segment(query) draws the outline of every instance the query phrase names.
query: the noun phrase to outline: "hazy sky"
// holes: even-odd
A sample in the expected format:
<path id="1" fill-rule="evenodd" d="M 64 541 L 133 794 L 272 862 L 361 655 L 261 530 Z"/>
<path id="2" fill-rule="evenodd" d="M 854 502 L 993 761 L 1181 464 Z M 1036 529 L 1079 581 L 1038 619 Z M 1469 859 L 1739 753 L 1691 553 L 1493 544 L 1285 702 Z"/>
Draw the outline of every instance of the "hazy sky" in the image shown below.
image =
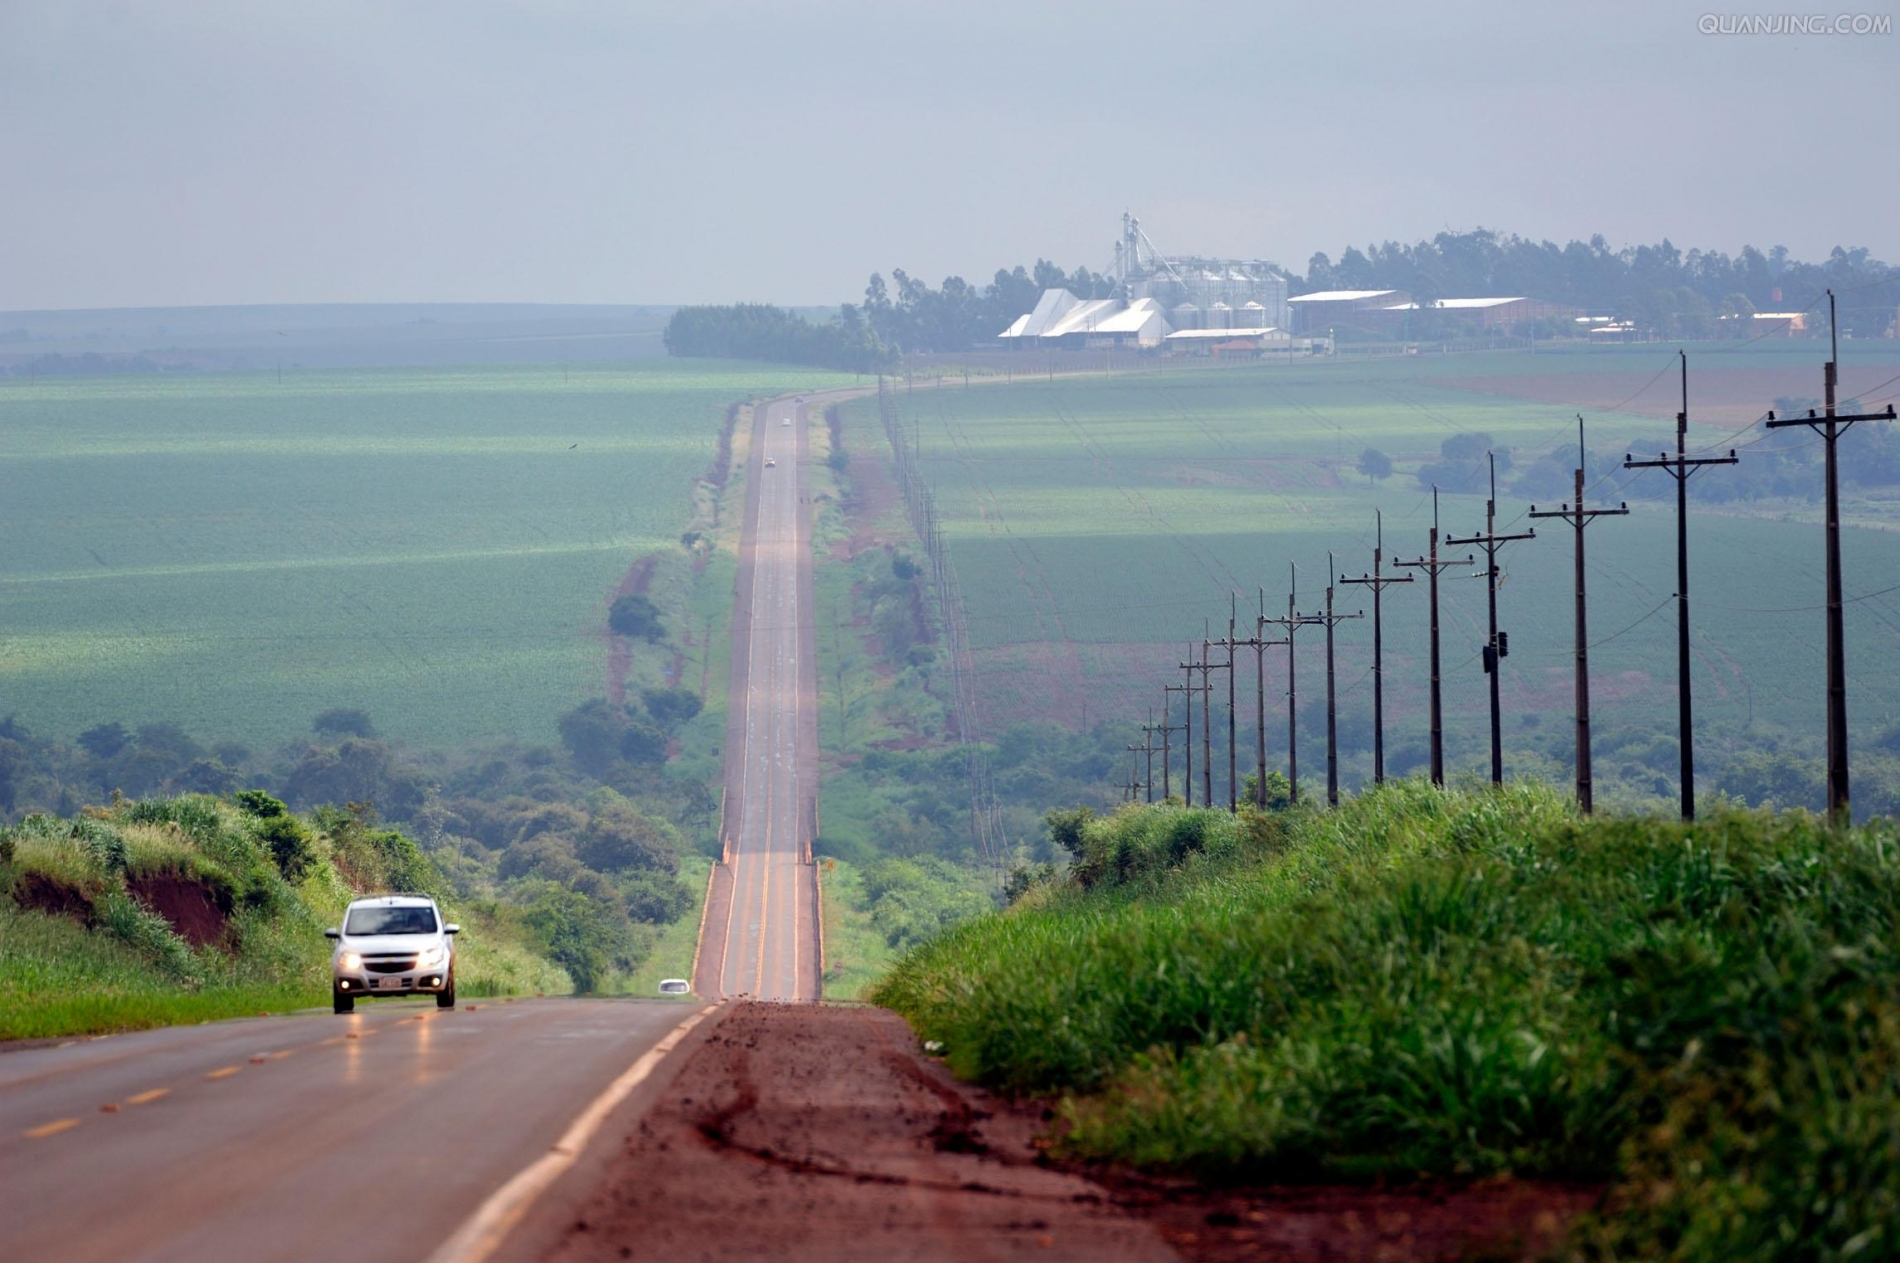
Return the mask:
<path id="1" fill-rule="evenodd" d="M 1784 244 L 1803 257 L 1855 243 L 1900 260 L 1900 172 L 1891 125 L 1900 36 L 1700 35 L 1697 20 L 1714 3 L 1460 4 L 1095 3 L 777 4 L 298 0 L 212 2 L 0 0 L 0 309 L 323 301 L 831 302 L 856 297 L 871 269 L 984 281 L 997 265 L 1048 256 L 1066 265 L 1107 266 L 1123 208 L 1133 209 L 1163 250 L 1271 257 L 1302 271 L 1311 252 L 1480 225 L 1561 240 L 1602 232 L 1614 245 L 1669 237 L 1684 248 Z M 1893 13 L 1843 0 L 1826 11 Z"/>

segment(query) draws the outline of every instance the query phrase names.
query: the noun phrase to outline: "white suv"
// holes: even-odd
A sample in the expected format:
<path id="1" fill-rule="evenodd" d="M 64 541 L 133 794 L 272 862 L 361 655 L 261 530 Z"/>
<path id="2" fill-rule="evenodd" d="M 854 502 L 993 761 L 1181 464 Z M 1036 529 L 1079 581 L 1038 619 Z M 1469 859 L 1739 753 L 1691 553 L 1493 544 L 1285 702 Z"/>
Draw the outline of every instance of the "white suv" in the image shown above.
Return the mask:
<path id="1" fill-rule="evenodd" d="M 460 925 L 444 923 L 434 899 L 424 895 L 389 895 L 358 899 L 349 904 L 341 927 L 324 931 L 336 944 L 333 959 L 333 1007 L 336 1014 L 352 1013 L 356 996 L 434 994 L 439 1008 L 451 1008 L 455 1005 L 454 936 L 460 932 Z"/>

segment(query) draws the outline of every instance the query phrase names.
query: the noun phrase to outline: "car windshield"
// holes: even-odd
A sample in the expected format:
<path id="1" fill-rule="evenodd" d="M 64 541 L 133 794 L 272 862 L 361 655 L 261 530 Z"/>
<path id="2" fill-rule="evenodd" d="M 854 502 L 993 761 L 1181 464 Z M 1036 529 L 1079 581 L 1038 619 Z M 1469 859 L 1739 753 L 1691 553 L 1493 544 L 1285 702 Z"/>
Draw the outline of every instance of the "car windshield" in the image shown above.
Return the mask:
<path id="1" fill-rule="evenodd" d="M 401 935 L 434 933 L 437 928 L 435 910 L 428 906 L 365 906 L 352 909 L 348 916 L 345 932 L 350 935 Z"/>

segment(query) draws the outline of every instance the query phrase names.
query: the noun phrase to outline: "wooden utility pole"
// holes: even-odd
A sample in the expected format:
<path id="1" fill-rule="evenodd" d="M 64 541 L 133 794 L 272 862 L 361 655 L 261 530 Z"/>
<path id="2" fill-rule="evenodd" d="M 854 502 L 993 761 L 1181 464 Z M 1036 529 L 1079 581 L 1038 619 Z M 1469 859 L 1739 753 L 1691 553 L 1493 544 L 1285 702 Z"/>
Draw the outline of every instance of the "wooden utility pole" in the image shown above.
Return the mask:
<path id="1" fill-rule="evenodd" d="M 1497 591 L 1500 572 L 1497 562 L 1497 552 L 1507 543 L 1535 538 L 1534 530 L 1518 534 L 1500 534 L 1496 532 L 1495 477 L 1495 454 L 1487 453 L 1490 469 L 1490 494 L 1486 506 L 1486 532 L 1468 537 L 1447 539 L 1447 543 L 1454 546 L 1477 544 L 1487 553 L 1488 639 L 1482 650 L 1484 669 L 1489 677 L 1491 780 L 1494 785 L 1502 784 L 1500 667 L 1502 658 L 1508 654 L 1508 636 L 1498 630 Z"/>
<path id="2" fill-rule="evenodd" d="M 1395 562 L 1398 567 L 1425 569 L 1429 582 L 1429 685 L 1430 772 L 1433 785 L 1443 787 L 1445 779 L 1443 747 L 1442 686 L 1438 579 L 1443 571 L 1454 566 L 1475 564 L 1475 555 L 1441 560 L 1438 551 L 1440 536 L 1438 513 L 1438 489 L 1433 485 L 1433 524 L 1430 529 L 1428 556 L 1413 560 Z"/>
<path id="3" fill-rule="evenodd" d="M 1333 555 L 1329 551 L 1329 578 L 1325 593 L 1325 612 L 1313 619 L 1325 626 L 1326 667 L 1327 794 L 1328 806 L 1338 806 L 1338 768 L 1336 722 L 1335 648 L 1334 628 L 1338 622 L 1365 617 L 1363 611 L 1352 614 L 1335 614 L 1333 604 L 1335 587 Z"/>
<path id="4" fill-rule="evenodd" d="M 1201 669 L 1200 664 L 1192 662 L 1193 646 L 1189 643 L 1189 661 L 1178 665 L 1185 671 L 1186 684 L 1179 686 L 1164 686 L 1169 690 L 1184 693 L 1184 748 L 1185 752 L 1184 805 L 1193 806 L 1194 771 L 1193 748 L 1193 705 L 1194 695 L 1207 693 L 1211 687 L 1205 683 L 1198 685 L 1194 684 L 1194 672 Z"/>
<path id="5" fill-rule="evenodd" d="M 1164 801 L 1171 797 L 1171 737 L 1174 732 L 1183 731 L 1183 727 L 1170 724 L 1171 699 L 1170 694 L 1181 690 L 1180 686 L 1164 686 L 1164 705 L 1162 723 L 1158 728 L 1162 736 L 1163 771 L 1162 786 L 1162 796 Z"/>
<path id="6" fill-rule="evenodd" d="M 1675 457 L 1662 454 L 1655 460 L 1636 461 L 1626 452 L 1625 469 L 1662 468 L 1675 479 L 1677 486 L 1678 653 L 1679 679 L 1679 729 L 1681 780 L 1681 816 L 1686 822 L 1695 820 L 1694 781 L 1694 738 L 1692 696 L 1686 490 L 1689 479 L 1703 467 L 1738 463 L 1733 449 L 1726 457 L 1690 458 L 1686 454 L 1687 396 L 1686 352 L 1680 352 L 1682 383 L 1682 408 L 1677 415 Z"/>
<path id="7" fill-rule="evenodd" d="M 1374 757 L 1374 784 L 1382 784 L 1385 778 L 1383 742 L 1382 639 L 1382 591 L 1388 585 L 1413 583 L 1413 576 L 1384 576 L 1382 569 L 1382 514 L 1375 510 L 1374 570 L 1357 578 L 1344 578 L 1339 582 L 1369 586 L 1373 595 L 1373 637 Z"/>
<path id="8" fill-rule="evenodd" d="M 1834 329 L 1835 297 L 1828 289 L 1832 358 L 1824 365 L 1824 415 L 1817 418 L 1811 408 L 1806 417 L 1777 419 L 1771 410 L 1766 425 L 1771 429 L 1806 424 L 1824 439 L 1825 449 L 1826 721 L 1828 808 L 1831 822 L 1839 828 L 1850 823 L 1848 740 L 1845 694 L 1844 615 L 1840 550 L 1837 441 L 1855 422 L 1897 419 L 1893 404 L 1881 413 L 1841 414 L 1837 412 L 1838 334 Z"/>
<path id="9" fill-rule="evenodd" d="M 1299 627 L 1313 625 L 1321 621 L 1318 617 L 1297 614 L 1296 606 L 1297 566 L 1290 564 L 1290 582 L 1287 614 L 1284 618 L 1264 619 L 1259 620 L 1262 626 L 1269 624 L 1283 627 L 1286 632 L 1285 644 L 1287 648 L 1288 754 L 1289 802 L 1298 802 L 1297 744 L 1297 705 L 1295 633 Z"/>
<path id="10" fill-rule="evenodd" d="M 1562 518 L 1574 527 L 1574 588 L 1576 792 L 1580 811 L 1587 816 L 1593 812 L 1593 785 L 1591 751 L 1586 590 L 1585 527 L 1597 517 L 1628 515 L 1627 503 L 1616 508 L 1586 509 L 1584 503 L 1587 456 L 1584 440 L 1584 422 L 1579 414 L 1579 463 L 1574 472 L 1575 502 L 1563 505 L 1557 511 L 1540 511 L 1532 504 L 1529 516 L 1533 519 Z"/>

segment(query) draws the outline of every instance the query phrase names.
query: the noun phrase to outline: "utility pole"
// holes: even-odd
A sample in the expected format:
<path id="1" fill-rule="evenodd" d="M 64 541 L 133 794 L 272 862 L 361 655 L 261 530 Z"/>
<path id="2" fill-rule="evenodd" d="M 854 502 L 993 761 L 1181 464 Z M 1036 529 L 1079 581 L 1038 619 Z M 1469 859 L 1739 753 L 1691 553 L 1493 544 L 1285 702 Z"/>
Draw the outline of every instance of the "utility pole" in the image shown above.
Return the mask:
<path id="1" fill-rule="evenodd" d="M 1850 823 L 1848 745 L 1845 692 L 1844 623 L 1839 528 L 1837 441 L 1856 421 L 1896 420 L 1893 404 L 1881 413 L 1839 414 L 1835 403 L 1838 375 L 1838 332 L 1834 330 L 1835 298 L 1830 288 L 1828 293 L 1831 334 L 1831 357 L 1824 367 L 1824 417 L 1817 418 L 1811 408 L 1805 418 L 1776 419 L 1770 410 L 1767 428 L 1807 425 L 1823 438 L 1825 445 L 1826 656 L 1826 718 L 1828 806 L 1831 823 L 1840 828 Z"/>
<path id="2" fill-rule="evenodd" d="M 1163 771 L 1162 789 L 1164 801 L 1171 797 L 1171 739 L 1172 733 L 1183 730 L 1182 726 L 1171 725 L 1170 719 L 1171 703 L 1170 693 L 1180 691 L 1180 686 L 1169 686 L 1163 685 L 1164 698 L 1163 723 L 1158 727 L 1162 735 Z"/>
<path id="3" fill-rule="evenodd" d="M 1146 774 L 1142 782 L 1145 794 L 1146 801 L 1152 803 L 1153 799 L 1152 774 L 1152 757 L 1153 753 L 1152 738 L 1153 727 L 1152 723 L 1140 726 L 1144 734 L 1144 742 L 1138 745 L 1132 743 L 1125 745 L 1125 749 L 1134 754 L 1145 757 Z M 1137 763 L 1136 766 L 1139 771 L 1143 764 Z"/>
<path id="4" fill-rule="evenodd" d="M 1583 418 L 1579 415 L 1579 463 L 1574 473 L 1575 500 L 1555 511 L 1540 511 L 1532 504 L 1529 516 L 1533 519 L 1562 518 L 1574 527 L 1574 587 L 1576 792 L 1580 810 L 1585 816 L 1593 812 L 1593 798 L 1586 598 L 1585 527 L 1597 517 L 1628 515 L 1627 503 L 1616 508 L 1586 509 L 1584 503 L 1587 452 L 1585 447 Z"/>
<path id="5" fill-rule="evenodd" d="M 1679 703 L 1679 738 L 1681 754 L 1681 816 L 1686 822 L 1695 820 L 1694 785 L 1694 747 L 1690 649 L 1690 618 L 1687 537 L 1686 488 L 1690 477 L 1702 467 L 1738 463 L 1733 448 L 1726 457 L 1694 458 L 1686 457 L 1687 393 L 1686 352 L 1681 351 L 1682 409 L 1677 415 L 1675 457 L 1662 453 L 1656 461 L 1636 461 L 1626 452 L 1625 469 L 1662 468 L 1677 481 L 1677 526 Z"/>
<path id="6" fill-rule="evenodd" d="M 1455 566 L 1475 563 L 1475 555 L 1441 560 L 1438 553 L 1440 534 L 1438 514 L 1438 490 L 1433 485 L 1433 524 L 1429 531 L 1429 556 L 1409 561 L 1397 561 L 1396 565 L 1403 568 L 1418 568 L 1426 571 L 1429 581 L 1429 664 L 1430 672 L 1429 713 L 1431 778 L 1434 786 L 1444 786 L 1443 734 L 1439 602 L 1438 578 L 1442 572 Z"/>
<path id="7" fill-rule="evenodd" d="M 1193 803 L 1194 774 L 1193 745 L 1193 702 L 1195 694 L 1205 694 L 1211 687 L 1204 682 L 1200 685 L 1194 684 L 1194 672 L 1201 669 L 1200 664 L 1192 662 L 1193 648 L 1191 641 L 1189 647 L 1189 661 L 1178 665 L 1185 671 L 1186 683 L 1180 686 L 1165 686 L 1168 691 L 1183 692 L 1185 701 L 1184 730 L 1185 770 L 1184 783 L 1184 805 L 1192 807 Z M 1204 729 L 1207 722 L 1204 715 Z"/>
<path id="8" fill-rule="evenodd" d="M 1248 643 L 1254 648 L 1256 655 L 1256 779 L 1255 806 L 1264 811 L 1267 802 L 1266 773 L 1264 655 L 1266 647 L 1291 644 L 1290 640 L 1270 640 L 1261 635 L 1268 621 L 1264 612 L 1264 588 L 1259 590 L 1259 607 L 1254 634 Z"/>
<path id="9" fill-rule="evenodd" d="M 1300 616 L 1296 610 L 1297 566 L 1290 563 L 1290 582 L 1287 615 L 1283 618 L 1259 619 L 1261 626 L 1269 624 L 1285 627 L 1287 635 L 1283 643 L 1287 646 L 1288 754 L 1289 801 L 1296 804 L 1298 800 L 1297 746 L 1297 706 L 1295 634 L 1298 627 L 1316 624 L 1321 620 L 1316 616 Z"/>
<path id="10" fill-rule="evenodd" d="M 1236 704 L 1235 637 L 1237 613 L 1237 595 L 1230 592 L 1230 619 L 1227 637 L 1225 642 L 1228 652 L 1227 672 L 1228 682 L 1228 718 L 1229 806 L 1230 814 L 1237 814 L 1238 786 L 1236 760 Z"/>
<path id="11" fill-rule="evenodd" d="M 1224 667 L 1215 663 L 1211 669 L 1225 669 L 1228 679 L 1228 701 L 1227 705 L 1229 782 L 1229 810 L 1236 813 L 1238 802 L 1237 756 L 1237 718 L 1236 647 L 1253 643 L 1240 640 L 1236 637 L 1237 614 L 1237 595 L 1230 593 L 1230 621 L 1226 637 L 1203 642 L 1208 646 L 1221 646 L 1227 648 L 1228 660 Z"/>
<path id="12" fill-rule="evenodd" d="M 1500 669 L 1501 659 L 1508 654 L 1508 636 L 1498 630 L 1497 595 L 1499 571 L 1496 559 L 1498 550 L 1507 543 L 1535 538 L 1534 530 L 1518 534 L 1501 535 L 1495 530 L 1495 454 L 1487 453 L 1490 469 L 1490 494 L 1486 506 L 1486 531 L 1480 535 L 1446 540 L 1452 546 L 1478 544 L 1487 554 L 1488 623 L 1489 631 L 1487 644 L 1482 649 L 1484 668 L 1489 677 L 1491 780 L 1494 785 L 1502 784 Z"/>
<path id="13" fill-rule="evenodd" d="M 1223 668 L 1222 664 L 1212 662 L 1209 656 L 1210 647 L 1216 642 L 1211 639 L 1211 630 L 1204 621 L 1204 635 L 1200 645 L 1201 661 L 1193 667 L 1201 672 L 1201 687 L 1203 710 L 1203 804 L 1211 808 L 1214 804 L 1212 788 L 1213 780 L 1211 737 L 1212 730 L 1211 713 L 1212 688 L 1210 675 L 1213 670 L 1226 669 L 1231 674 L 1231 661 Z M 1193 651 L 1190 644 L 1190 660 Z"/>
<path id="14" fill-rule="evenodd" d="M 1334 628 L 1338 622 L 1364 617 L 1363 611 L 1352 614 L 1335 614 L 1333 606 L 1335 582 L 1333 570 L 1333 556 L 1329 551 L 1329 578 L 1325 593 L 1325 613 L 1313 620 L 1324 624 L 1326 632 L 1327 762 L 1327 797 L 1329 807 L 1338 806 L 1338 772 L 1337 761 Z"/>
<path id="15" fill-rule="evenodd" d="M 1374 784 L 1382 784 L 1385 778 L 1383 743 L 1382 636 L 1382 591 L 1387 585 L 1414 582 L 1413 576 L 1384 576 L 1382 569 L 1382 513 L 1375 510 L 1374 570 L 1357 578 L 1344 578 L 1339 582 L 1369 586 L 1373 595 L 1373 621 L 1374 649 L 1372 670 L 1374 695 Z"/>

